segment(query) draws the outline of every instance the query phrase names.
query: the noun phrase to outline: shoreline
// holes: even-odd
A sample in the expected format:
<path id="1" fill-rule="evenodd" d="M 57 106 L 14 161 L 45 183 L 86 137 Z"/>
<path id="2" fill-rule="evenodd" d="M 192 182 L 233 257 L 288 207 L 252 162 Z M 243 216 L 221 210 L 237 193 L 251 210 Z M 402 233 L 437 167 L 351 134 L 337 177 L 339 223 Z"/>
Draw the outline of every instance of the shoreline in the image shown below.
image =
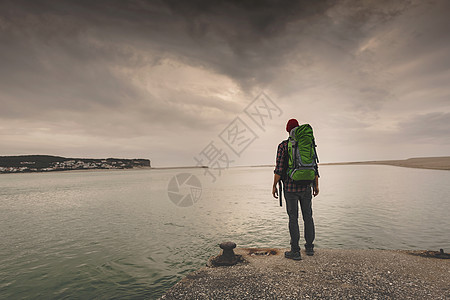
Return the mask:
<path id="1" fill-rule="evenodd" d="M 0 172 L 0 175 L 15 174 L 39 174 L 58 173 L 63 173 L 94 172 L 99 172 L 106 171 L 104 172 L 112 171 L 116 172 L 117 171 L 131 171 L 142 170 L 146 170 L 155 169 L 152 167 L 137 167 L 133 168 L 128 168 L 118 169 L 120 168 L 112 169 L 72 169 L 62 170 L 42 171 L 37 171 L 17 172 Z"/>
<path id="2" fill-rule="evenodd" d="M 446 156 L 442 157 L 432 157 L 412 158 L 401 160 L 378 160 L 372 161 L 350 162 L 320 163 L 319 166 L 349 165 L 383 165 L 401 167 L 422 169 L 441 170 L 450 170 L 450 156 Z M 96 172 L 103 171 L 144 170 L 164 170 L 187 169 L 199 169 L 208 168 L 208 166 L 173 166 L 169 167 L 141 167 L 117 169 L 74 169 L 46 171 L 9 172 L 0 172 L 0 175 L 5 174 L 24 174 L 37 173 L 70 172 Z M 228 168 L 257 168 L 274 167 L 274 165 L 267 164 L 269 165 L 260 165 L 238 166 L 231 166 Z"/>
<path id="3" fill-rule="evenodd" d="M 316 249 L 315 256 L 307 256 L 302 250 L 302 260 L 296 261 L 284 258 L 284 251 L 289 249 L 262 248 L 236 248 L 235 253 L 243 257 L 245 262 L 226 267 L 204 267 L 191 273 L 168 290 L 160 299 L 346 299 L 350 298 L 361 299 L 445 299 L 450 297 L 450 283 L 447 278 L 450 267 L 450 260 L 418 256 L 418 251 L 396 250 L 374 250 Z"/>
<path id="4" fill-rule="evenodd" d="M 401 160 L 384 160 L 374 161 L 352 162 L 324 163 L 318 164 L 321 165 L 386 165 L 399 167 L 414 168 L 424 169 L 441 170 L 450 170 L 450 156 L 446 156 L 444 157 L 430 157 L 416 158 L 412 158 Z"/>
<path id="5" fill-rule="evenodd" d="M 139 167 L 129 168 L 101 169 L 102 168 L 94 169 L 96 168 L 90 169 L 71 169 L 63 170 L 41 171 L 37 171 L 15 172 L 0 172 L 0 175 L 11 174 L 37 174 L 54 173 L 58 173 L 62 172 L 66 173 L 83 172 L 100 172 L 105 171 L 103 172 L 115 171 L 113 172 L 120 171 L 125 171 L 148 170 L 160 170 L 183 169 L 199 169 L 208 168 L 205 166 L 198 166 L 200 167 L 192 166 L 187 166 L 183 167 Z"/>

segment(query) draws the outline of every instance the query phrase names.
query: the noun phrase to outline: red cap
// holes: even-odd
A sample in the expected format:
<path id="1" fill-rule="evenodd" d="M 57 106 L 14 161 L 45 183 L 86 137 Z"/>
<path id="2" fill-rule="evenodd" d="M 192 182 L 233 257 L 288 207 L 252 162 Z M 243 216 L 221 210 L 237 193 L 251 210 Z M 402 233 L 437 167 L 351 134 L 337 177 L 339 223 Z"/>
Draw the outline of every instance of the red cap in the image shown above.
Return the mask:
<path id="1" fill-rule="evenodd" d="M 286 127 L 286 131 L 289 132 L 294 128 L 298 126 L 299 126 L 299 124 L 297 120 L 295 119 L 290 119 L 287 123 Z"/>

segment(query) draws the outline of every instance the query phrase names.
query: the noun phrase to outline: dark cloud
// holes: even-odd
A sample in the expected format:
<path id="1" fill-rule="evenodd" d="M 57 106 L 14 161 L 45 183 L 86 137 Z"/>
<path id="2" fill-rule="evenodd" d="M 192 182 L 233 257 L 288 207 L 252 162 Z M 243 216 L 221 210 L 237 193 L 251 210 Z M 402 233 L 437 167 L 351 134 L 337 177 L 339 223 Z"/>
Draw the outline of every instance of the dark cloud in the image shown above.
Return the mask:
<path id="1" fill-rule="evenodd" d="M 288 25 L 301 21 L 297 26 L 302 31 L 308 20 L 321 15 L 332 5 L 333 1 L 315 1 L 314 6 L 305 1 L 171 1 L 164 2 L 147 1 L 97 1 L 93 2 L 81 1 L 37 1 L 32 3 L 28 1 L 11 1 L 3 4 L 3 19 L 6 27 L 16 34 L 12 38 L 20 41 L 29 40 L 26 44 L 11 45 L 13 49 L 20 47 L 45 49 L 57 52 L 62 51 L 71 58 L 85 63 L 103 61 L 116 64 L 135 65 L 144 64 L 148 62 L 122 50 L 126 44 L 132 49 L 151 49 L 161 55 L 170 55 L 187 62 L 215 69 L 243 81 L 253 82 L 255 67 L 273 64 L 281 61 L 287 53 L 293 50 L 293 44 L 280 45 L 278 39 L 286 33 Z"/>
<path id="2" fill-rule="evenodd" d="M 200 96 L 173 93 L 161 99 L 130 80 L 127 75 L 143 68 L 157 65 L 167 58 L 229 76 L 239 85 L 246 88 L 259 85 L 263 73 L 270 80 L 264 66 L 279 64 L 291 47 L 281 48 L 272 40 L 285 33 L 287 25 L 300 17 L 319 15 L 330 5 L 331 1 L 318 1 L 313 7 L 305 2 L 241 1 L 170 1 L 166 2 L 150 1 L 32 1 L 6 1 L 1 4 L 0 17 L 2 46 L 0 50 L 1 63 L 0 82 L 2 109 L 0 113 L 4 118 L 30 118 L 38 120 L 65 118 L 69 113 L 83 125 L 87 124 L 81 114 L 95 115 L 95 119 L 107 121 L 118 111 L 140 115 L 140 119 L 146 118 L 154 123 L 165 122 L 169 115 L 175 122 L 189 126 L 205 126 L 209 124 L 208 117 L 201 113 L 201 107 L 214 107 L 225 112 L 236 113 L 236 108 L 219 99 L 212 97 L 208 100 Z"/>

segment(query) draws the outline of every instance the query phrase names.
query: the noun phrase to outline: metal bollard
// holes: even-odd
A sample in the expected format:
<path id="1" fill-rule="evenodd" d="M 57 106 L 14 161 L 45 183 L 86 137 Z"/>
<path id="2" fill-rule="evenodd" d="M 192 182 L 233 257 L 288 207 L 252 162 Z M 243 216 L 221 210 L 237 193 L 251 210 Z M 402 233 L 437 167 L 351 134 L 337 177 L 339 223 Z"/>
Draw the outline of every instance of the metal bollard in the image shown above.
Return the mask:
<path id="1" fill-rule="evenodd" d="M 212 267 L 223 266 L 231 266 L 243 261 L 242 256 L 240 255 L 236 255 L 232 249 L 236 248 L 236 243 L 232 242 L 223 242 L 219 244 L 220 248 L 223 250 L 221 254 L 217 256 L 213 257 L 211 257 L 208 261 L 207 265 Z"/>

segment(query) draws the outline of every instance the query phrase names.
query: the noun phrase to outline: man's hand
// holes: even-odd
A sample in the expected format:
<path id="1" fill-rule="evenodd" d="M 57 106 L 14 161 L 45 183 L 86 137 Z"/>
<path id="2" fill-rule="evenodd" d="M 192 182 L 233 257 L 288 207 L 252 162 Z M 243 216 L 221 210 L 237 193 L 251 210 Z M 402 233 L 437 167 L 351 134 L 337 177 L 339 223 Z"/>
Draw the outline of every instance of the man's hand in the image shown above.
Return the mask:
<path id="1" fill-rule="evenodd" d="M 313 188 L 313 195 L 314 197 L 318 195 L 319 193 L 319 189 L 318 185 L 314 185 Z"/>
<path id="2" fill-rule="evenodd" d="M 313 187 L 313 196 L 316 197 L 319 193 L 319 186 L 318 175 L 316 175 L 314 180 Z"/>
<path id="3" fill-rule="evenodd" d="M 278 192 L 277 185 L 281 178 L 281 176 L 277 174 L 274 174 L 274 178 L 272 190 L 272 194 L 274 198 L 278 199 Z"/>
<path id="4" fill-rule="evenodd" d="M 278 190 L 276 185 L 273 185 L 272 192 L 273 197 L 277 199 L 278 199 Z"/>

